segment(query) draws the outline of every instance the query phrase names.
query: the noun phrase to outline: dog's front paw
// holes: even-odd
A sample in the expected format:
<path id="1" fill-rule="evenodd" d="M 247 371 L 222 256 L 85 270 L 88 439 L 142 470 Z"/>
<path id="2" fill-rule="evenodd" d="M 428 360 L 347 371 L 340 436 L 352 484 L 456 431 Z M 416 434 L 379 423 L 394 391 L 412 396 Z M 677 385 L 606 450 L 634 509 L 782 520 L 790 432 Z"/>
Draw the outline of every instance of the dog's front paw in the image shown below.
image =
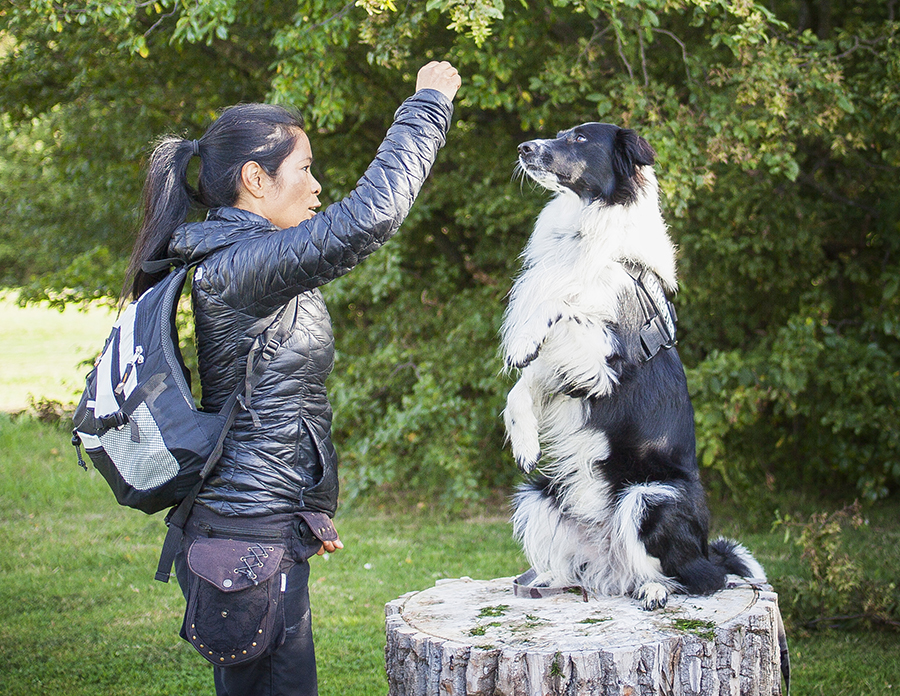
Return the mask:
<path id="1" fill-rule="evenodd" d="M 513 455 L 518 466 L 524 473 L 530 473 L 536 466 L 541 456 L 538 415 L 535 410 L 536 406 L 530 385 L 532 380 L 525 376 L 518 380 L 507 397 L 507 405 L 503 412 L 504 424 Z"/>
<path id="2" fill-rule="evenodd" d="M 525 321 L 514 322 L 509 326 L 504 326 L 504 339 L 503 343 L 505 361 L 508 368 L 523 368 L 532 362 L 537 356 L 543 344 L 555 327 L 563 318 L 563 314 L 554 303 L 542 303 Z"/>
<path id="3" fill-rule="evenodd" d="M 536 467 L 540 460 L 542 454 L 539 448 L 534 456 L 526 455 L 521 456 L 514 454 L 517 466 L 524 474 L 530 474 Z"/>
<path id="4" fill-rule="evenodd" d="M 642 608 L 647 611 L 652 611 L 666 607 L 668 596 L 668 591 L 664 585 L 654 582 L 647 582 L 638 591 L 636 597 L 641 603 Z"/>
<path id="5" fill-rule="evenodd" d="M 520 470 L 527 474 L 532 472 L 535 468 L 540 460 L 542 454 L 538 437 L 536 431 L 530 431 L 514 430 L 509 433 L 512 452 L 517 465 Z"/>
<path id="6" fill-rule="evenodd" d="M 540 342 L 536 341 L 522 340 L 514 343 L 507 351 L 505 357 L 505 363 L 507 368 L 513 368 L 522 369 L 526 367 L 537 358 L 540 347 Z"/>

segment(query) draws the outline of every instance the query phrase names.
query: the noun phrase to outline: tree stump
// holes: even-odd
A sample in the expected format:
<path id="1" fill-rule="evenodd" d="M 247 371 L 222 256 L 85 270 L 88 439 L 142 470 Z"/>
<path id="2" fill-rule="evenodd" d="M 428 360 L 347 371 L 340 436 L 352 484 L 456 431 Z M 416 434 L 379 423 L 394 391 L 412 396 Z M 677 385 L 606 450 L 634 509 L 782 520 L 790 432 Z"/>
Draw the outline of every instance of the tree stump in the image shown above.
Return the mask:
<path id="1" fill-rule="evenodd" d="M 559 695 L 624 696 L 652 695 L 747 696 L 782 694 L 778 633 L 781 623 L 776 594 L 769 585 L 755 584 L 730 576 L 727 588 L 709 597 L 671 595 L 666 608 L 652 612 L 643 611 L 635 600 L 625 597 L 590 597 L 569 593 L 535 599 L 514 596 L 512 577 L 478 582 L 469 578 L 438 581 L 434 588 L 408 593 L 386 605 L 386 666 L 391 696 L 540 696 Z"/>

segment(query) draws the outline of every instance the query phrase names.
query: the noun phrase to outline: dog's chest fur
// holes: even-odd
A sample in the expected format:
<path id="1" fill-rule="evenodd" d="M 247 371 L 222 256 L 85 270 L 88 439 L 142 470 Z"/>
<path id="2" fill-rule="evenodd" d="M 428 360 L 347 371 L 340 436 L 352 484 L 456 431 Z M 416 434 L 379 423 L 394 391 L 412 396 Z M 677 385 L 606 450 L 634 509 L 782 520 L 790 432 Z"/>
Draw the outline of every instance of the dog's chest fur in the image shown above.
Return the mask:
<path id="1" fill-rule="evenodd" d="M 534 357 L 534 367 L 549 373 L 564 374 L 575 380 L 570 384 L 546 384 L 548 390 L 579 388 L 597 396 L 608 394 L 616 379 L 608 360 L 617 352 L 628 349 L 618 342 L 634 321 L 634 282 L 623 266 L 628 263 L 651 269 L 669 291 L 674 290 L 676 284 L 674 251 L 658 208 L 656 181 L 648 167 L 644 190 L 635 203 L 628 206 L 585 205 L 582 199 L 564 191 L 547 204 L 537 220 L 534 231 L 523 253 L 523 270 L 513 286 L 502 330 L 502 345 L 508 364 L 516 366 Z"/>

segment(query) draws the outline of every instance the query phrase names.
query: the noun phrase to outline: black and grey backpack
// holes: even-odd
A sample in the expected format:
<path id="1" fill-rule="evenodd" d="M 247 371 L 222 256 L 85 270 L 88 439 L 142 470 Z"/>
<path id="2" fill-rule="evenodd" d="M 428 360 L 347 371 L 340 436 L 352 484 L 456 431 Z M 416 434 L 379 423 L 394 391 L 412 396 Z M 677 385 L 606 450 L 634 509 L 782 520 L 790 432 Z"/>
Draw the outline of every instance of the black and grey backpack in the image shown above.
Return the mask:
<path id="1" fill-rule="evenodd" d="M 193 501 L 221 455 L 223 443 L 246 393 L 250 393 L 290 330 L 289 321 L 294 318 L 287 305 L 264 331 L 256 336 L 248 356 L 245 380 L 241 380 L 218 413 L 201 412 L 195 405 L 189 385 L 190 376 L 181 355 L 175 321 L 177 306 L 189 268 L 181 264 L 129 305 L 117 318 L 101 354 L 86 380 L 86 387 L 75 411 L 73 437 L 80 466 L 87 469 L 80 449 L 82 445 L 96 468 L 111 487 L 119 503 L 150 514 L 177 506 L 166 519 L 171 531 L 182 528 Z M 167 580 L 172 561 L 164 569 L 162 560 L 156 579 Z M 156 263 L 156 269 L 167 267 L 171 260 Z"/>

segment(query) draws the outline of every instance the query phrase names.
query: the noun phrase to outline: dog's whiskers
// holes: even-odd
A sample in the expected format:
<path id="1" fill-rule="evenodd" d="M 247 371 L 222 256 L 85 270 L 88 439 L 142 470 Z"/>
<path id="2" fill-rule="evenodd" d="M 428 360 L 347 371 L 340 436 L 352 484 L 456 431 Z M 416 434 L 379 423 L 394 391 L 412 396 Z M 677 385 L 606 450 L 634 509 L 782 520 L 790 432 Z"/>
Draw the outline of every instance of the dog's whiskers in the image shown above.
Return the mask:
<path id="1" fill-rule="evenodd" d="M 524 191 L 524 184 L 528 182 L 532 191 L 547 187 L 536 181 L 534 177 L 525 167 L 520 160 L 517 160 L 512 174 L 510 179 L 514 181 L 518 178 L 520 185 L 520 192 Z"/>
<path id="2" fill-rule="evenodd" d="M 520 193 L 523 189 L 527 174 L 524 168 L 519 160 L 516 160 L 515 166 L 511 175 L 511 181 L 518 181 L 520 185 Z"/>

